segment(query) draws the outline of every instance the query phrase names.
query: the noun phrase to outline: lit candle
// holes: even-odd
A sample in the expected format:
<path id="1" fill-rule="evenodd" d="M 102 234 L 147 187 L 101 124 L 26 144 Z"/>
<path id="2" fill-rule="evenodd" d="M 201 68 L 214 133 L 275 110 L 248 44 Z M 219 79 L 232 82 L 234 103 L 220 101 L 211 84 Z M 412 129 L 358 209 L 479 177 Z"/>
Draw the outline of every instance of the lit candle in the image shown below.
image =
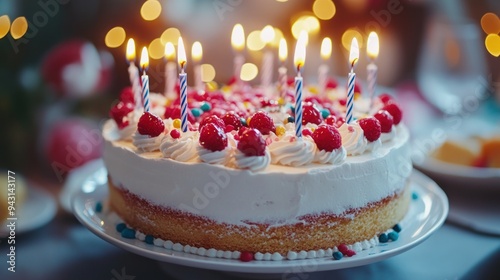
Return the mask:
<path id="1" fill-rule="evenodd" d="M 304 30 L 300 34 L 296 44 L 294 59 L 294 65 L 298 74 L 295 78 L 295 97 L 296 101 L 295 106 L 295 124 L 296 136 L 300 138 L 302 137 L 302 113 L 303 115 L 302 102 L 303 80 L 301 75 L 301 71 L 304 65 L 306 56 L 306 50 L 307 34 Z"/>
<path id="2" fill-rule="evenodd" d="M 187 60 L 186 58 L 186 54 L 182 37 L 179 37 L 178 42 L 178 63 L 181 70 L 179 76 L 180 86 L 181 120 L 181 128 L 183 132 L 188 132 L 188 122 L 187 118 L 188 112 L 187 113 L 188 108 L 187 103 L 187 73 L 185 73 L 185 68 Z"/>
<path id="3" fill-rule="evenodd" d="M 349 59 L 350 67 L 350 72 L 348 76 L 348 87 L 346 109 L 346 120 L 347 124 L 351 123 L 353 120 L 354 91 L 356 74 L 354 72 L 354 67 L 359 59 L 359 48 L 358 43 L 356 38 L 353 38 L 351 43 Z"/>
<path id="4" fill-rule="evenodd" d="M 286 39 L 282 38 L 280 39 L 279 48 L 279 58 L 281 65 L 278 70 L 279 74 L 279 83 L 280 97 L 281 97 L 279 101 L 283 103 L 286 95 L 287 85 L 287 69 L 285 65 L 288 55 L 288 51 Z"/>
<path id="5" fill-rule="evenodd" d="M 323 64 L 321 64 L 318 70 L 318 84 L 320 92 L 320 93 L 323 97 L 326 92 L 326 86 L 328 77 L 329 67 L 327 63 L 331 56 L 332 48 L 332 42 L 330 38 L 327 37 L 323 39 L 321 46 L 320 54 L 323 61 Z"/>
<path id="6" fill-rule="evenodd" d="M 275 32 L 273 27 L 267 24 L 260 33 L 260 37 L 262 41 L 266 46 L 263 56 L 261 72 L 261 83 L 262 87 L 266 88 L 270 87 L 272 82 L 273 72 L 274 56 L 271 50 L 267 45 L 273 41 L 275 36 Z"/>
<path id="7" fill-rule="evenodd" d="M 165 57 L 166 61 L 165 72 L 165 94 L 169 100 L 173 100 L 177 98 L 175 91 L 175 87 L 177 79 L 177 66 L 175 62 L 175 47 L 171 42 L 167 42 L 165 46 Z"/>
<path id="8" fill-rule="evenodd" d="M 203 90 L 203 84 L 201 72 L 201 66 L 200 62 L 202 58 L 203 53 L 202 48 L 202 46 L 200 42 L 196 41 L 192 46 L 192 48 L 191 53 L 194 66 L 194 68 L 195 88 L 199 91 Z"/>
<path id="9" fill-rule="evenodd" d="M 379 38 L 375 32 L 371 32 L 369 35 L 367 45 L 367 54 L 370 59 L 370 62 L 367 67 L 367 77 L 368 89 L 370 104 L 369 109 L 371 106 L 375 92 L 378 68 L 375 62 L 379 52 Z"/>
<path id="10" fill-rule="evenodd" d="M 126 54 L 127 61 L 129 62 L 129 67 L 128 69 L 130 82 L 132 86 L 132 91 L 134 95 L 135 106 L 139 110 L 142 106 L 141 89 L 139 79 L 139 71 L 134 62 L 136 57 L 135 44 L 134 39 L 130 38 L 127 43 Z"/>
<path id="11" fill-rule="evenodd" d="M 243 52 L 245 45 L 245 37 L 244 30 L 241 24 L 236 24 L 233 28 L 231 38 L 231 42 L 234 52 L 235 50 L 234 65 L 234 76 L 236 79 L 238 86 L 241 86 L 241 80 L 240 76 L 242 67 L 245 62 L 245 58 Z"/>
<path id="12" fill-rule="evenodd" d="M 146 76 L 146 71 L 148 67 L 149 63 L 149 59 L 148 52 L 146 47 L 143 47 L 141 55 L 140 64 L 141 70 L 142 68 L 143 73 L 141 77 L 142 81 L 142 95 L 143 99 L 144 109 L 145 112 L 149 112 L 150 108 L 149 97 L 149 78 L 147 74 Z"/>

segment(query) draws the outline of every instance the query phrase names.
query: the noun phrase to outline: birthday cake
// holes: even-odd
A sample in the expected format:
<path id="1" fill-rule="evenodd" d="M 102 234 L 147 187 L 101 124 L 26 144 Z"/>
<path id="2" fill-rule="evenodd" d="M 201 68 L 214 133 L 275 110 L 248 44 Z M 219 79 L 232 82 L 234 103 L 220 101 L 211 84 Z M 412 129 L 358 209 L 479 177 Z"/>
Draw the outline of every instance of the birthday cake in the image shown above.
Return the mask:
<path id="1" fill-rule="evenodd" d="M 351 123 L 345 122 L 346 92 L 333 87 L 325 98 L 312 94 L 305 89 L 302 110 L 301 135 L 296 130 L 296 109 L 291 95 L 286 103 L 255 89 L 233 91 L 225 88 L 211 91 L 190 91 L 187 96 L 188 113 L 183 121 L 180 100 L 169 100 L 160 94 L 150 94 L 150 111 L 146 112 L 134 105 L 134 97 L 130 89 L 125 89 L 109 114 L 113 117 L 102 127 L 105 140 L 103 157 L 109 176 L 109 206 L 125 223 L 118 230 L 133 230 L 135 237 L 166 248 L 211 257 L 238 258 L 244 260 L 274 260 L 322 257 L 348 245 L 351 252 L 372 247 L 378 243 L 378 235 L 392 228 L 404 217 L 409 206 L 410 196 L 408 181 L 411 171 L 408 130 L 401 121 L 402 113 L 397 103 L 390 95 L 384 94 L 372 99 L 357 96 Z"/>

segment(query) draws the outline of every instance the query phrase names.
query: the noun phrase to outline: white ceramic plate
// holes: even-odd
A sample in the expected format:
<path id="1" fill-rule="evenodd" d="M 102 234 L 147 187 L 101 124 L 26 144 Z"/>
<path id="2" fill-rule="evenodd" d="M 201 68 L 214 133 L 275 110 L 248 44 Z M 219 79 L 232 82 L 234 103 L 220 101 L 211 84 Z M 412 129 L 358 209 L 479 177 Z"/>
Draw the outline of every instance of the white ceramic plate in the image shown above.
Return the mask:
<path id="1" fill-rule="evenodd" d="M 42 189 L 29 186 L 26 187 L 27 196 L 26 199 L 17 211 L 16 215 L 17 219 L 15 222 L 16 225 L 15 230 L 16 235 L 24 233 L 38 228 L 50 222 L 54 217 L 57 211 L 57 205 L 55 200 L 52 195 Z M 0 227 L 0 237 L 8 236 L 10 230 L 6 225 L 10 222 L 6 220 Z"/>
<path id="2" fill-rule="evenodd" d="M 430 179 L 418 171 L 414 171 L 411 176 L 411 191 L 418 195 L 417 199 L 412 200 L 409 212 L 400 223 L 402 230 L 397 241 L 378 245 L 373 248 L 363 251 L 352 257 L 346 257 L 340 260 L 329 258 L 289 261 L 254 261 L 246 263 L 236 260 L 221 259 L 204 257 L 187 253 L 177 252 L 145 243 L 136 239 L 128 239 L 122 238 L 115 228 L 116 222 L 113 215 L 95 212 L 95 206 L 97 202 L 104 202 L 107 198 L 107 188 L 103 186 L 87 192 L 82 192 L 74 197 L 72 204 L 73 212 L 80 222 L 99 237 L 117 246 L 134 253 L 163 262 L 206 269 L 245 273 L 284 273 L 293 271 L 298 267 L 314 268 L 315 271 L 333 270 L 363 265 L 379 261 L 401 253 L 419 244 L 427 238 L 443 224 L 448 213 L 448 200 L 443 191 Z"/>

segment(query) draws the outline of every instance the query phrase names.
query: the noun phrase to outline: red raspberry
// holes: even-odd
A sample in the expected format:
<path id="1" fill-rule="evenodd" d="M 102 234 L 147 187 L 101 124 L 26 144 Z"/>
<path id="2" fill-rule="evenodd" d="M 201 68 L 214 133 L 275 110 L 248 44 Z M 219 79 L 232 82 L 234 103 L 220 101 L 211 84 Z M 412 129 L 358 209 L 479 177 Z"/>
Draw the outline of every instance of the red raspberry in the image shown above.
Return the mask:
<path id="1" fill-rule="evenodd" d="M 302 124 L 305 125 L 308 123 L 312 123 L 318 125 L 322 122 L 321 114 L 319 111 L 315 106 L 311 105 L 304 105 L 303 108 Z"/>
<path id="2" fill-rule="evenodd" d="M 181 119 L 181 106 L 177 104 L 178 105 L 172 105 L 165 108 L 164 118 L 167 119 L 169 118 L 174 119 Z M 188 109 L 188 114 L 187 119 L 188 117 L 188 122 L 195 123 L 196 120 L 194 116 L 191 111 L 191 110 Z"/>
<path id="3" fill-rule="evenodd" d="M 244 252 L 241 252 L 240 256 L 240 260 L 244 262 L 249 262 L 253 260 L 254 258 L 254 254 L 250 252 L 246 251 L 242 251 Z"/>
<path id="4" fill-rule="evenodd" d="M 313 132 L 312 136 L 319 150 L 324 150 L 330 152 L 341 147 L 341 136 L 338 130 L 334 126 L 328 125 L 321 125 Z"/>
<path id="5" fill-rule="evenodd" d="M 129 122 L 124 120 L 124 119 L 127 115 L 129 113 L 134 110 L 134 106 L 132 103 L 120 101 L 119 103 L 112 107 L 110 111 L 110 115 L 114 120 L 116 123 L 119 129 L 123 129 L 124 127 L 128 126 Z"/>
<path id="6" fill-rule="evenodd" d="M 337 248 L 341 253 L 345 255 L 346 253 L 349 249 L 346 244 L 340 244 Z"/>
<path id="7" fill-rule="evenodd" d="M 392 115 L 394 123 L 394 125 L 396 125 L 400 123 L 402 118 L 402 112 L 399 106 L 395 103 L 388 103 L 381 109 L 387 111 Z"/>
<path id="8" fill-rule="evenodd" d="M 264 156 L 265 154 L 266 144 L 259 130 L 255 129 L 247 129 L 240 135 L 240 139 L 238 143 L 237 148 L 247 156 Z"/>
<path id="9" fill-rule="evenodd" d="M 240 119 L 240 117 L 233 111 L 229 111 L 231 112 L 227 112 L 222 118 L 222 119 L 226 126 L 228 125 L 232 125 L 234 129 L 238 130 L 242 125 Z"/>
<path id="10" fill-rule="evenodd" d="M 231 125 L 226 125 L 224 129 L 225 132 L 228 133 L 229 133 L 234 130 L 234 127 Z"/>
<path id="11" fill-rule="evenodd" d="M 119 96 L 120 101 L 127 103 L 127 102 L 132 103 L 134 104 L 135 102 L 134 94 L 132 90 L 132 87 L 127 87 L 123 88 L 120 94 L 120 98 Z"/>
<path id="12" fill-rule="evenodd" d="M 325 120 L 325 123 L 329 125 L 335 126 L 337 121 L 337 120 L 336 116 L 332 115 L 328 116 Z"/>
<path id="13" fill-rule="evenodd" d="M 162 119 L 155 115 L 150 113 L 151 112 L 144 112 L 142 116 L 140 118 L 138 124 L 138 132 L 142 135 L 148 135 L 151 137 L 155 137 L 161 134 L 165 129 L 164 123 Z"/>
<path id="14" fill-rule="evenodd" d="M 386 133 L 391 132 L 393 124 L 394 123 L 392 115 L 387 111 L 385 110 L 380 110 L 373 116 L 378 120 L 379 120 L 381 127 L 381 131 L 382 133 Z"/>
<path id="15" fill-rule="evenodd" d="M 220 151 L 224 150 L 227 146 L 228 142 L 227 137 L 222 128 L 218 127 L 215 123 L 209 123 L 204 125 L 200 132 L 199 144 L 206 149 L 213 151 Z"/>
<path id="16" fill-rule="evenodd" d="M 260 111 L 259 111 L 252 116 L 250 122 L 249 127 L 258 129 L 262 134 L 267 135 L 271 132 L 275 132 L 275 125 L 272 119 L 267 113 Z"/>
<path id="17" fill-rule="evenodd" d="M 378 96 L 378 97 L 381 102 L 385 105 L 393 101 L 393 97 L 390 95 L 386 93 L 383 93 Z"/>
<path id="18" fill-rule="evenodd" d="M 371 142 L 375 141 L 380 138 L 381 132 L 381 127 L 380 123 L 377 118 L 372 117 L 369 117 L 359 120 L 359 124 L 363 130 L 365 136 L 367 140 Z"/>
<path id="19" fill-rule="evenodd" d="M 225 125 L 224 121 L 217 116 L 215 115 L 211 115 L 209 116 L 208 116 L 203 119 L 202 120 L 199 125 L 199 130 L 200 132 L 202 128 L 209 123 L 213 123 L 214 124 L 218 127 L 222 129 L 224 129 L 226 125 Z"/>
<path id="20" fill-rule="evenodd" d="M 179 131 L 180 130 L 174 129 L 170 131 L 170 135 L 173 139 L 177 139 L 180 138 L 181 135 Z"/>

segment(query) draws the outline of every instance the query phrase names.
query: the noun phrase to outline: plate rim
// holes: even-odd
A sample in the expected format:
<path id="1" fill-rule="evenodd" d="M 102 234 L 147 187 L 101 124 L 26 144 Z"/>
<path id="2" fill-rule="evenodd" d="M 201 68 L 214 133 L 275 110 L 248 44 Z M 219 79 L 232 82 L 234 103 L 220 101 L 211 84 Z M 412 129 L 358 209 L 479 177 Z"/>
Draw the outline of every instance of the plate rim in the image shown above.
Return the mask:
<path id="1" fill-rule="evenodd" d="M 377 262 L 402 253 L 418 245 L 424 241 L 443 225 L 448 215 L 449 209 L 448 198 L 442 189 L 431 179 L 419 171 L 414 169 L 409 178 L 428 194 L 432 194 L 437 200 L 432 201 L 433 205 L 438 202 L 439 206 L 434 206 L 443 210 L 427 231 L 411 242 L 403 244 L 393 249 L 366 256 L 361 259 L 344 259 L 340 262 L 336 262 L 326 258 L 320 259 L 291 260 L 275 261 L 256 261 L 247 263 L 232 259 L 206 258 L 194 255 L 190 259 L 189 253 L 171 251 L 167 254 L 138 246 L 131 243 L 144 242 L 134 239 L 126 240 L 122 240 L 111 235 L 104 228 L 90 222 L 91 218 L 79 210 L 85 210 L 85 204 L 96 195 L 96 190 L 88 193 L 81 192 L 73 196 L 71 202 L 73 213 L 80 223 L 96 235 L 111 244 L 128 251 L 157 261 L 197 268 L 231 272 L 262 274 L 284 273 L 298 266 L 314 262 L 318 265 L 316 271 L 334 270 L 365 265 L 371 263 Z"/>

